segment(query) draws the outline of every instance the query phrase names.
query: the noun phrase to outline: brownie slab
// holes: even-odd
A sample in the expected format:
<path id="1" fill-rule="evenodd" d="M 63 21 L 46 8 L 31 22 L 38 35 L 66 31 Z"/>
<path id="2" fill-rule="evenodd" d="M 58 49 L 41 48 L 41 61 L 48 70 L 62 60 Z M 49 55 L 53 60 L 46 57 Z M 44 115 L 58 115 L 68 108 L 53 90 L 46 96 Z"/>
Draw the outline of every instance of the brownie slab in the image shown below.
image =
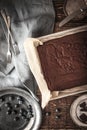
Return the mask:
<path id="1" fill-rule="evenodd" d="M 67 36 L 65 36 L 61 38 L 56 39 L 45 42 L 42 46 L 38 46 L 37 49 L 39 56 L 42 68 L 43 73 L 49 89 L 52 91 L 56 91 L 63 90 L 71 88 L 78 86 L 87 84 L 87 31 L 83 31 L 85 32 L 82 32 Z"/>

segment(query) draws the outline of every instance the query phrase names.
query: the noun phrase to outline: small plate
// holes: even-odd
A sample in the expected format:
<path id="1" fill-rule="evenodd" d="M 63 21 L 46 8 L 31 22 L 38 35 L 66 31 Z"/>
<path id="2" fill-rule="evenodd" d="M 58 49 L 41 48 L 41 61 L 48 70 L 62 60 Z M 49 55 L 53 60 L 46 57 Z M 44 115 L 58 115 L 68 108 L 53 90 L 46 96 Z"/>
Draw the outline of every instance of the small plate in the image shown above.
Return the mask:
<path id="1" fill-rule="evenodd" d="M 29 92 L 22 89 L 11 87 L 13 88 L 9 87 L 6 89 L 4 89 L 0 90 L 0 130 L 8 130 L 6 129 L 11 130 L 35 130 L 39 128 L 41 121 L 42 114 L 41 113 L 41 109 L 39 104 L 32 96 Z"/>
<path id="2" fill-rule="evenodd" d="M 83 95 L 76 99 L 72 104 L 70 110 L 70 115 L 73 121 L 79 126 L 83 127 L 87 127 L 87 94 L 86 94 L 84 95 Z"/>

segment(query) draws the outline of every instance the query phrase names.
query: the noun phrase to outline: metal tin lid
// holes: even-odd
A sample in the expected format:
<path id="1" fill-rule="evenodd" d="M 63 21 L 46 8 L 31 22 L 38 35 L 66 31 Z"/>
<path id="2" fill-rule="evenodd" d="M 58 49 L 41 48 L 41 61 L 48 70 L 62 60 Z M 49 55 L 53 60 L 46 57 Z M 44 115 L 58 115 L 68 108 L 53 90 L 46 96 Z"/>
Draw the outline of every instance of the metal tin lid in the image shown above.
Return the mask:
<path id="1" fill-rule="evenodd" d="M 6 129 L 11 130 L 37 130 L 39 128 L 41 121 L 41 109 L 39 103 L 33 98 L 32 97 L 27 91 L 21 89 L 15 88 L 10 88 L 5 90 L 0 91 L 0 130 L 8 130 Z"/>

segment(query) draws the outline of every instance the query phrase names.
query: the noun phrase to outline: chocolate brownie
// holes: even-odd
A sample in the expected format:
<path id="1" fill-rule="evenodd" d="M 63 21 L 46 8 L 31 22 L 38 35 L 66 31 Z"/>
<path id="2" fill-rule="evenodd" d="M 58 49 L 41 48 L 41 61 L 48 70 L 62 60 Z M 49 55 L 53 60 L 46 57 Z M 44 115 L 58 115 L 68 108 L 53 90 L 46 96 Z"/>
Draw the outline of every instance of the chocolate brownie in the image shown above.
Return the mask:
<path id="1" fill-rule="evenodd" d="M 45 42 L 42 46 L 38 46 L 37 48 L 39 55 L 43 72 L 45 80 L 46 80 L 48 87 L 51 91 L 64 90 L 70 88 L 72 88 L 78 86 L 87 84 L 87 31 L 82 32 L 71 35 L 65 36 L 61 38 L 56 39 Z"/>

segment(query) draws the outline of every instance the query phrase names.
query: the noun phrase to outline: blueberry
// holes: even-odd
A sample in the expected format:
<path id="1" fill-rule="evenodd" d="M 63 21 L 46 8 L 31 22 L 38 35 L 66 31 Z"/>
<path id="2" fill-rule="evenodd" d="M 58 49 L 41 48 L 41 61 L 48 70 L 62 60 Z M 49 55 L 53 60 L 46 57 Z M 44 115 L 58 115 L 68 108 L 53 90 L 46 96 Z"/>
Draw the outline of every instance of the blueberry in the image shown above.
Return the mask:
<path id="1" fill-rule="evenodd" d="M 19 117 L 15 117 L 14 120 L 15 121 L 17 121 L 21 119 Z"/>

